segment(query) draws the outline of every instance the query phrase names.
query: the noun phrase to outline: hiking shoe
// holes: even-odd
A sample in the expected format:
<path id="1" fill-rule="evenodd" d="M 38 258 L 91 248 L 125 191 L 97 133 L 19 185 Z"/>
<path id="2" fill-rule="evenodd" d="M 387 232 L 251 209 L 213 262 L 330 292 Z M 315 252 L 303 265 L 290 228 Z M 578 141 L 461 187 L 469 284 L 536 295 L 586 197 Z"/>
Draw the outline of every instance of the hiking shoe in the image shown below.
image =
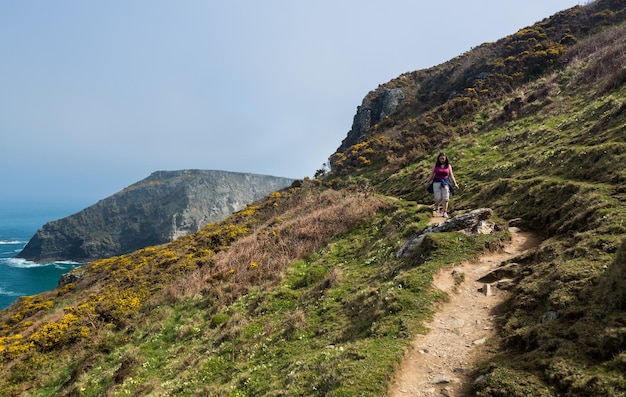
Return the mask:
<path id="1" fill-rule="evenodd" d="M 449 216 L 447 212 L 444 212 L 443 215 L 444 218 L 449 218 Z"/>

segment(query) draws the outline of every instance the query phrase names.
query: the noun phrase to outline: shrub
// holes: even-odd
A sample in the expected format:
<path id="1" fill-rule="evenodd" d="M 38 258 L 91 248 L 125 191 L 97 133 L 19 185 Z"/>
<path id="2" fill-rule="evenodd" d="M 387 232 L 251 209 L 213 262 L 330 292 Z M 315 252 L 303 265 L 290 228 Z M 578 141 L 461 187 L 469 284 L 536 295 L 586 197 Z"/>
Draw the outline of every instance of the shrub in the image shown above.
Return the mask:
<path id="1" fill-rule="evenodd" d="M 87 327 L 80 325 L 78 317 L 71 313 L 66 313 L 59 321 L 46 324 L 38 331 L 32 334 L 29 339 L 38 348 L 43 351 L 49 351 L 55 348 L 82 338 L 88 337 L 90 333 Z"/>

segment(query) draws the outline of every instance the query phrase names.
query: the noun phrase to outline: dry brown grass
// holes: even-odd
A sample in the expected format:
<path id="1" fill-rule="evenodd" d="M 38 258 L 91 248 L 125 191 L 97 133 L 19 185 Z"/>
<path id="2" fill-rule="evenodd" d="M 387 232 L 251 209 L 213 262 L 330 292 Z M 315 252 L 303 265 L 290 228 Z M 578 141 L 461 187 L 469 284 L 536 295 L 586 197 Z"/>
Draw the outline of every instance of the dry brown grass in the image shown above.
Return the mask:
<path id="1" fill-rule="evenodd" d="M 216 258 L 216 265 L 223 270 L 235 270 L 234 281 L 238 283 L 255 282 L 263 280 L 272 280 L 280 276 L 286 265 L 292 261 L 303 258 L 322 246 L 323 243 L 333 236 L 345 232 L 360 222 L 368 219 L 382 207 L 382 202 L 378 199 L 357 194 L 326 190 L 320 194 L 315 206 L 310 206 L 306 214 L 294 212 L 285 214 L 282 220 L 261 228 L 257 233 L 238 240 L 230 249 L 219 254 Z"/>
<path id="2" fill-rule="evenodd" d="M 253 285 L 261 285 L 278 281 L 282 278 L 286 266 L 293 261 L 304 258 L 319 248 L 332 237 L 345 232 L 359 223 L 369 219 L 386 204 L 378 198 L 360 193 L 330 190 L 316 191 L 308 189 L 298 194 L 294 194 L 278 202 L 274 217 L 256 228 L 252 234 L 240 238 L 233 243 L 228 250 L 221 251 L 215 256 L 213 264 L 202 268 L 173 282 L 165 291 L 166 299 L 170 301 L 185 299 L 194 299 L 207 298 L 225 303 L 244 293 Z"/>
<path id="3" fill-rule="evenodd" d="M 572 59 L 573 63 L 582 63 L 587 65 L 581 74 L 571 82 L 575 86 L 595 86 L 601 89 L 600 95 L 605 93 L 622 85 L 626 79 L 626 74 L 624 66 L 626 63 L 626 24 L 614 29 L 610 29 L 600 34 L 573 47 L 568 53 L 568 58 Z"/>
<path id="4" fill-rule="evenodd" d="M 199 293 L 206 283 L 207 277 L 207 268 L 203 268 L 175 280 L 163 290 L 166 301 L 171 302 L 181 299 L 193 299 L 200 298 Z"/>

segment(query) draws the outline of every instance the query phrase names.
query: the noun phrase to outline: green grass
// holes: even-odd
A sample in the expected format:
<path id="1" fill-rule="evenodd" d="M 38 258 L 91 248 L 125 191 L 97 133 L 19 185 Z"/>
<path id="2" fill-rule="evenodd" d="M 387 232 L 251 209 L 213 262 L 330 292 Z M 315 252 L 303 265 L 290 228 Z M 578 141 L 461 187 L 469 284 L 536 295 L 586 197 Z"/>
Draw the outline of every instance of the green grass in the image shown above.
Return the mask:
<path id="1" fill-rule="evenodd" d="M 112 395 L 140 394 L 192 396 L 201 393 L 218 396 L 296 395 L 377 396 L 384 394 L 404 349 L 415 335 L 425 331 L 422 324 L 433 313 L 433 303 L 445 297 L 431 287 L 433 273 L 444 266 L 474 257 L 486 249 L 492 249 L 508 238 L 507 232 L 491 236 L 468 237 L 458 233 L 446 233 L 432 237 L 428 244 L 431 255 L 417 267 L 412 258 L 398 260 L 394 255 L 405 240 L 399 236 L 409 233 L 404 228 L 415 229 L 420 222 L 425 222 L 425 213 L 413 203 L 395 200 L 396 207 L 381 212 L 373 219 L 334 239 L 322 249 L 289 265 L 281 283 L 271 288 L 257 287 L 213 315 L 205 311 L 203 302 L 188 300 L 170 306 L 153 308 L 141 315 L 142 319 L 133 327 L 108 333 L 115 346 L 102 339 L 99 355 L 84 355 L 71 367 L 59 372 L 50 367 L 50 385 L 39 390 L 38 395 L 54 395 L 68 378 L 73 368 L 81 368 L 84 373 L 74 378 L 72 389 L 92 396 L 106 392 Z M 215 321 L 220 312 L 222 320 Z"/>

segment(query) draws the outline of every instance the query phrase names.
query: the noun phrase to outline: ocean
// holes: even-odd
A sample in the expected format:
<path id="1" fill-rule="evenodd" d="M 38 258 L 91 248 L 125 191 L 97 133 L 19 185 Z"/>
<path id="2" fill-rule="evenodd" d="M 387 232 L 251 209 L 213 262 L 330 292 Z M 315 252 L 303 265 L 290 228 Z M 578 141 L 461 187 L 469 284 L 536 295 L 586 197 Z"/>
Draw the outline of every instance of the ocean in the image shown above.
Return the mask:
<path id="1" fill-rule="evenodd" d="M 79 211 L 84 208 L 77 204 L 61 203 L 0 203 L 0 310 L 5 309 L 21 296 L 33 295 L 56 288 L 60 276 L 81 265 L 80 263 L 68 261 L 62 261 L 50 263 L 37 263 L 15 258 L 39 228 L 48 222 L 68 216 Z"/>

